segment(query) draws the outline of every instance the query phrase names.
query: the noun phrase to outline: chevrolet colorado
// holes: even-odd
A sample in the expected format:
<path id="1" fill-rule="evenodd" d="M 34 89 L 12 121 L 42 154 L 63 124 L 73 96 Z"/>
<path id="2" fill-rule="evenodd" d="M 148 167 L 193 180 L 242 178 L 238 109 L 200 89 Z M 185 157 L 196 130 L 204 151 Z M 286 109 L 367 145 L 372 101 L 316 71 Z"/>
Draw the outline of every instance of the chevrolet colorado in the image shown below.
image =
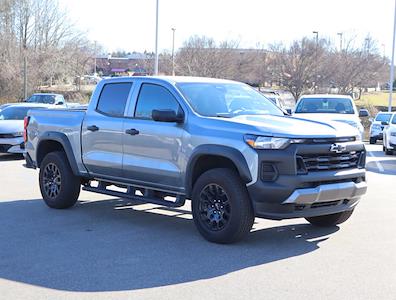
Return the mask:
<path id="1" fill-rule="evenodd" d="M 25 121 L 26 167 L 39 168 L 39 184 L 43 199 L 49 207 L 60 209 L 72 207 L 78 199 L 81 186 L 83 190 L 172 207 L 184 206 L 186 199 L 191 199 L 194 223 L 203 237 L 212 242 L 229 243 L 239 240 L 248 234 L 256 217 L 279 219 L 303 217 L 316 226 L 333 226 L 347 220 L 367 188 L 365 177 L 365 162 L 366 152 L 358 131 L 351 126 L 338 122 L 311 121 L 286 115 L 267 98 L 245 84 L 227 80 L 187 77 L 128 77 L 102 80 L 97 86 L 86 109 L 31 110 Z"/>

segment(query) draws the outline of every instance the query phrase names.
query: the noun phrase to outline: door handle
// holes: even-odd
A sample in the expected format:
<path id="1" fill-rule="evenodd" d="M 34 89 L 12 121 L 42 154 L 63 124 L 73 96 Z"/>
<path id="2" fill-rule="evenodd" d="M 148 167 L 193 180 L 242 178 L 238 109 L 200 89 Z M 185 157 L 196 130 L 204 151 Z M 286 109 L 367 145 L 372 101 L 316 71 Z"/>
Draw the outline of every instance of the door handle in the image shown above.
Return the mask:
<path id="1" fill-rule="evenodd" d="M 95 125 L 90 125 L 92 126 L 88 126 L 87 129 L 88 130 L 94 132 L 100 130 L 98 129 L 100 128 Z"/>
<path id="2" fill-rule="evenodd" d="M 132 135 L 138 135 L 139 133 L 139 131 L 135 129 L 128 129 L 124 132 L 127 134 Z"/>

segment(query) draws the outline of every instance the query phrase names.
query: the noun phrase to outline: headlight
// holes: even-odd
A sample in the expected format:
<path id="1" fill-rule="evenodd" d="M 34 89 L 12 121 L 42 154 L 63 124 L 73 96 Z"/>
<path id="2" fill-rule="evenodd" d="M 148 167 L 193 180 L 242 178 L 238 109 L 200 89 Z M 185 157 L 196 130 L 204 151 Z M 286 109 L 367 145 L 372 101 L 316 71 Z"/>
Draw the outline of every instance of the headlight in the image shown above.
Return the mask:
<path id="1" fill-rule="evenodd" d="M 391 132 L 390 135 L 395 137 L 396 136 L 396 132 Z"/>
<path id="2" fill-rule="evenodd" d="M 250 135 L 245 135 L 244 138 L 245 142 L 250 146 L 255 149 L 283 149 L 293 143 L 302 143 L 305 141 L 302 139 L 294 139 L 275 137 L 260 136 Z"/>

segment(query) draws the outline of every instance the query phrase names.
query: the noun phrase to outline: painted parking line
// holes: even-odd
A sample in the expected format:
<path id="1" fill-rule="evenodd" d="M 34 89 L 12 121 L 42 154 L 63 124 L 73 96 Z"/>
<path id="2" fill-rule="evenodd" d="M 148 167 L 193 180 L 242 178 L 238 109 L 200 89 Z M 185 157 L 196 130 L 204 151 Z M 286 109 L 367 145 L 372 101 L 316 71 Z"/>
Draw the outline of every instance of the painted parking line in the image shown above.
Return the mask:
<path id="1" fill-rule="evenodd" d="M 376 164 L 377 168 L 380 172 L 384 172 L 385 171 L 384 168 L 380 162 L 376 160 L 374 160 L 375 164 Z M 370 156 L 374 158 L 376 158 L 376 157 L 373 153 L 369 151 L 368 153 L 369 155 Z"/>

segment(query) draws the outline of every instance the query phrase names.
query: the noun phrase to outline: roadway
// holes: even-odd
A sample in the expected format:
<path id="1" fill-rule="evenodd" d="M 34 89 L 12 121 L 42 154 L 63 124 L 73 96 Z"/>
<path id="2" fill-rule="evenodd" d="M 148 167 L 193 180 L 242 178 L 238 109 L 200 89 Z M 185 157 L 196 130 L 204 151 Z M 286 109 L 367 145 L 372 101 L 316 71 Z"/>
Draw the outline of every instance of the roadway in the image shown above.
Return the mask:
<path id="1" fill-rule="evenodd" d="M 47 208 L 42 201 L 38 186 L 37 171 L 22 168 L 23 160 L 6 156 L 0 157 L 0 299 L 227 299 L 396 299 L 396 156 L 384 156 L 379 145 L 368 145 L 367 165 L 369 189 L 349 221 L 337 227 L 325 229 L 312 227 L 303 219 L 276 221 L 257 219 L 252 232 L 242 243 L 230 245 L 217 245 L 206 242 L 196 231 L 189 212 L 189 204 L 179 209 L 167 209 L 149 204 L 140 204 L 82 191 L 79 204 L 68 210 L 55 210 Z"/>

